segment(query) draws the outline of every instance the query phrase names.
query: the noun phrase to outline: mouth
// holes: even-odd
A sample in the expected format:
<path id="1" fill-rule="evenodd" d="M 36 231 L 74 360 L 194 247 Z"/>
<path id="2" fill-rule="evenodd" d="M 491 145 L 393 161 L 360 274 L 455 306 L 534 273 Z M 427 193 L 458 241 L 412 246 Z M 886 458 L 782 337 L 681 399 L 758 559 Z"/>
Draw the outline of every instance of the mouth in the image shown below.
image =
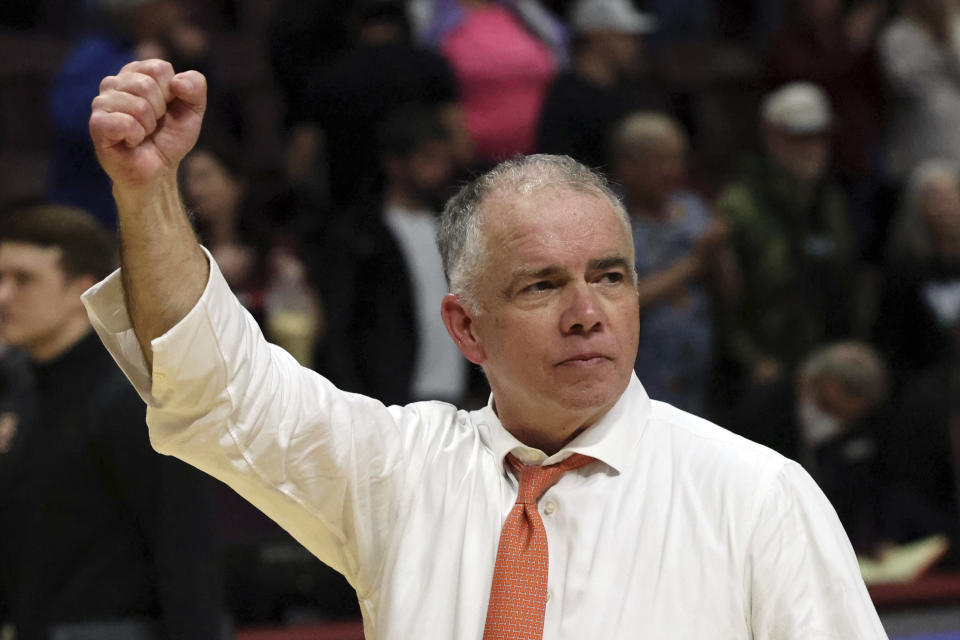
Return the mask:
<path id="1" fill-rule="evenodd" d="M 588 352 L 588 353 L 577 354 L 558 363 L 557 366 L 580 367 L 586 367 L 593 366 L 611 361 L 613 359 L 601 353 Z"/>

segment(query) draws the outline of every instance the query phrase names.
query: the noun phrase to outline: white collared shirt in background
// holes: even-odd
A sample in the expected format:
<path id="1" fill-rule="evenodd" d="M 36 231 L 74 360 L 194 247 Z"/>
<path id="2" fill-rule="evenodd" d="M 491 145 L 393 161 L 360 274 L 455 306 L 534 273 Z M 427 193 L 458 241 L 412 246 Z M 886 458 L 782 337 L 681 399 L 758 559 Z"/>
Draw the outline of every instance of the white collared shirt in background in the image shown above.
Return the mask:
<path id="1" fill-rule="evenodd" d="M 441 301 L 448 291 L 443 271 L 442 259 L 436 245 L 437 218 L 430 211 L 413 211 L 393 204 L 385 210 L 385 222 L 396 238 L 408 270 L 418 341 L 418 347 L 412 380 L 412 396 L 419 399 L 458 399 L 466 392 L 467 370 L 465 360 L 447 332 L 440 314 Z"/>

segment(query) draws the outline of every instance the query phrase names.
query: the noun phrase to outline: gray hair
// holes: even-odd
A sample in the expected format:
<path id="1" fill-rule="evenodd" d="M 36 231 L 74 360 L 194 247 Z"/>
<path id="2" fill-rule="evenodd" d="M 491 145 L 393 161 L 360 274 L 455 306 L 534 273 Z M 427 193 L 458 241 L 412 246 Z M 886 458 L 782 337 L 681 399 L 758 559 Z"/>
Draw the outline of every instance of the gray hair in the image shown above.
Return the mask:
<path id="1" fill-rule="evenodd" d="M 462 187 L 446 204 L 437 230 L 437 245 L 442 258 L 444 271 L 450 291 L 460 297 L 468 304 L 478 309 L 478 285 L 487 261 L 487 246 L 482 227 L 484 218 L 483 205 L 493 195 L 526 196 L 543 187 L 562 187 L 606 197 L 630 235 L 630 219 L 624 207 L 603 176 L 568 156 L 538 154 L 517 157 L 502 162 Z M 631 265 L 634 258 L 631 253 Z"/>
<path id="2" fill-rule="evenodd" d="M 837 380 L 849 395 L 867 400 L 871 406 L 877 406 L 887 398 L 889 387 L 889 376 L 887 368 L 882 358 L 875 349 L 865 343 L 857 341 L 841 341 L 824 346 L 816 350 L 804 360 L 800 368 L 800 376 L 810 382 L 815 382 L 826 379 Z"/>
<path id="3" fill-rule="evenodd" d="M 960 166 L 950 160 L 936 158 L 924 161 L 911 172 L 900 208 L 891 224 L 891 231 L 887 249 L 888 259 L 897 262 L 925 262 L 931 259 L 935 252 L 935 239 L 923 215 L 923 200 L 927 186 L 934 181 L 944 178 L 952 179 L 960 188 Z"/>

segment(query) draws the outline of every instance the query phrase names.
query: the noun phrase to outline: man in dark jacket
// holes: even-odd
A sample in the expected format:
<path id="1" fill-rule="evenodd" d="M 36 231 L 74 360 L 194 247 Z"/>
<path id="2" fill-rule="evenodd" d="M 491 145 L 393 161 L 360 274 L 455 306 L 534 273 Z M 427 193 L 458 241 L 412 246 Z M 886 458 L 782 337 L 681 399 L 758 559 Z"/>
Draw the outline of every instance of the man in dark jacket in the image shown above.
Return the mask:
<path id="1" fill-rule="evenodd" d="M 206 480 L 187 466 L 152 452 L 144 428 L 144 407 L 90 328 L 79 295 L 114 267 L 115 251 L 112 240 L 87 214 L 55 204 L 15 211 L 0 224 L 0 337 L 9 345 L 22 348 L 28 358 L 24 379 L 4 387 L 12 397 L 3 398 L 3 446 L 0 450 L 0 597 L 19 640 L 210 638 L 219 638 L 222 612 L 220 580 Z"/>
<path id="2" fill-rule="evenodd" d="M 338 221 L 328 249 L 315 251 L 326 263 L 314 271 L 337 275 L 316 278 L 330 312 L 325 352 L 318 358 L 321 372 L 346 390 L 372 395 L 390 404 L 429 398 L 461 400 L 468 383 L 468 368 L 449 339 L 436 311 L 447 290 L 440 256 L 434 244 L 439 209 L 453 176 L 454 165 L 448 132 L 436 107 L 409 104 L 390 115 L 380 128 L 380 163 L 384 186 L 376 196 L 357 206 L 350 217 Z"/>

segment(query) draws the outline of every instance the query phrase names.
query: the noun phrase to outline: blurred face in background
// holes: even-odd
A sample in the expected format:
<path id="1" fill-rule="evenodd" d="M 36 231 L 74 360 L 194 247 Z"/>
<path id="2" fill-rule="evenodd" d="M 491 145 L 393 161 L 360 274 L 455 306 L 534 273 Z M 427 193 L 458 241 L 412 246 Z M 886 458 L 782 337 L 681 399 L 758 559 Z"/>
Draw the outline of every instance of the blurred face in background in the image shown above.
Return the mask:
<path id="1" fill-rule="evenodd" d="M 608 61 L 619 77 L 634 77 L 642 68 L 642 41 L 639 35 L 614 31 L 602 31 L 592 36 L 598 39 Z"/>
<path id="2" fill-rule="evenodd" d="M 437 211 L 441 209 L 448 195 L 455 169 L 454 155 L 451 143 L 445 139 L 425 141 L 405 155 L 393 155 L 386 158 L 385 167 L 389 180 L 393 187 L 404 192 L 427 208 Z"/>
<path id="3" fill-rule="evenodd" d="M 45 346 L 57 342 L 66 326 L 76 321 L 81 314 L 85 315 L 80 296 L 95 280 L 91 277 L 68 277 L 61 266 L 61 249 L 54 247 L 47 247 L 17 242 L 0 242 L 0 337 L 7 344 L 24 348 L 32 354 L 42 352 Z"/>
<path id="4" fill-rule="evenodd" d="M 769 158 L 802 184 L 813 184 L 826 174 L 829 167 L 831 152 L 831 139 L 828 133 L 795 134 L 779 127 L 768 126 L 764 127 L 764 140 Z"/>
<path id="5" fill-rule="evenodd" d="M 226 168 L 212 153 L 202 150 L 197 150 L 188 155 L 183 164 L 183 177 L 184 195 L 188 205 L 205 222 L 212 223 L 235 219 L 238 213 L 243 194 L 243 183 Z"/>
<path id="6" fill-rule="evenodd" d="M 867 399 L 851 393 L 840 380 L 829 376 L 824 376 L 816 380 L 811 381 L 801 377 L 797 397 L 796 415 L 808 444 L 816 446 L 835 438 L 865 415 L 870 407 Z"/>
<path id="7" fill-rule="evenodd" d="M 680 136 L 668 134 L 639 143 L 627 146 L 616 164 L 615 171 L 617 180 L 623 187 L 628 203 L 632 206 L 640 206 L 654 210 L 661 210 L 672 195 L 682 188 L 686 179 L 687 169 L 687 144 Z"/>
<path id="8" fill-rule="evenodd" d="M 960 183 L 956 175 L 946 174 L 941 174 L 927 181 L 922 188 L 920 206 L 923 218 L 929 229 L 932 236 L 943 242 L 957 245 L 960 241 Z"/>

